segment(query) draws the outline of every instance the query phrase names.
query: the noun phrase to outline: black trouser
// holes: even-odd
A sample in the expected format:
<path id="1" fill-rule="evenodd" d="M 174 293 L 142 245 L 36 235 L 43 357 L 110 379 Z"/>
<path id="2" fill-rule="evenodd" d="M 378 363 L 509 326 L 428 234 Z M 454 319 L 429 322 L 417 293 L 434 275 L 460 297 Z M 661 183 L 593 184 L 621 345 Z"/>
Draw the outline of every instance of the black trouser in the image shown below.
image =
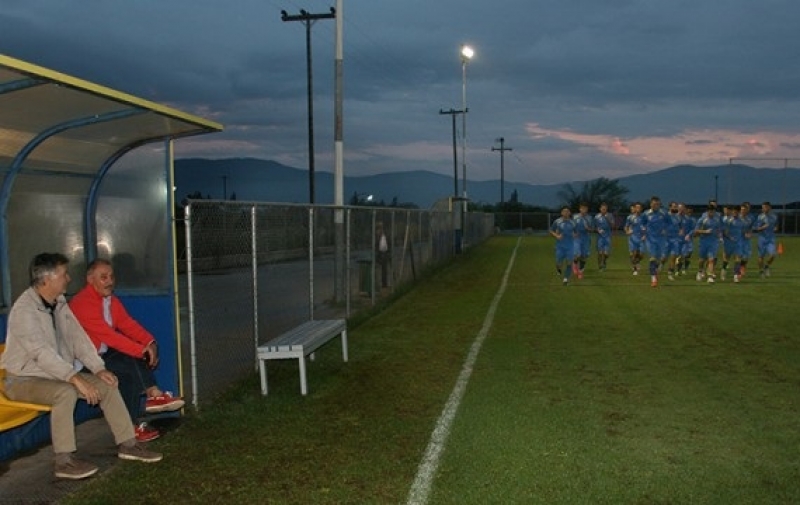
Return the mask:
<path id="1" fill-rule="evenodd" d="M 108 370 L 117 376 L 119 390 L 132 421 L 135 425 L 143 415 L 143 407 L 142 396 L 147 389 L 156 385 L 154 374 L 144 359 L 133 357 L 110 348 L 102 357 Z"/>
<path id="2" fill-rule="evenodd" d="M 378 251 L 377 256 L 377 261 L 380 267 L 381 271 L 381 286 L 384 288 L 388 287 L 388 265 L 390 257 L 388 251 Z"/>

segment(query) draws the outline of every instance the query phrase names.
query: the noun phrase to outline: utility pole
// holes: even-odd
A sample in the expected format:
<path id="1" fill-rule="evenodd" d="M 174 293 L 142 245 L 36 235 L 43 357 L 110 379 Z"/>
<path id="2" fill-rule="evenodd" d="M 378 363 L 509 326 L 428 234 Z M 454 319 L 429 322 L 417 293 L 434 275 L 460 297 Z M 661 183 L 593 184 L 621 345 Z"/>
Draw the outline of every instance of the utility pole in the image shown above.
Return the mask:
<path id="1" fill-rule="evenodd" d="M 458 198 L 458 170 L 457 147 L 456 124 L 456 116 L 459 114 L 463 114 L 463 110 L 457 110 L 452 108 L 446 111 L 440 108 L 439 115 L 450 115 L 452 119 L 452 140 L 453 152 L 454 174 L 454 197 Z"/>
<path id="2" fill-rule="evenodd" d="M 501 206 L 505 201 L 504 196 L 504 152 L 514 150 L 511 148 L 507 148 L 504 146 L 505 140 L 503 136 L 495 140 L 500 143 L 500 148 L 492 147 L 491 151 L 499 151 L 501 156 L 500 159 L 500 175 L 501 173 L 500 182 L 500 202 Z"/>
<path id="3" fill-rule="evenodd" d="M 313 14 L 301 9 L 299 15 L 288 15 L 285 9 L 281 11 L 282 21 L 286 22 L 295 21 L 300 21 L 305 25 L 306 31 L 306 51 L 307 73 L 308 127 L 309 174 L 309 203 L 315 204 L 315 188 L 314 184 L 315 166 L 314 143 L 313 114 L 313 95 L 311 33 L 311 27 L 316 20 L 323 19 L 330 19 L 335 18 L 335 9 L 330 7 L 330 13 L 325 13 Z"/>

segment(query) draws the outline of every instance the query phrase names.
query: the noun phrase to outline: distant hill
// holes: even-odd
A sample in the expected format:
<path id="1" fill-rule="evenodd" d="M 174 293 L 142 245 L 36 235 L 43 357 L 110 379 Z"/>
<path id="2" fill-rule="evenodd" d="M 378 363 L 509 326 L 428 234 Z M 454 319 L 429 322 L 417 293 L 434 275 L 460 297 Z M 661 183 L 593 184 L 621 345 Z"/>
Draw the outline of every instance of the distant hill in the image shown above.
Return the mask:
<path id="1" fill-rule="evenodd" d="M 800 200 L 800 170 L 759 168 L 742 165 L 726 165 L 707 167 L 681 165 L 646 174 L 638 174 L 618 179 L 621 185 L 629 189 L 628 200 L 647 200 L 652 195 L 658 195 L 665 201 L 676 200 L 699 205 L 717 194 L 721 203 L 748 201 L 758 203 L 768 200 L 777 205 Z M 176 196 L 179 201 L 198 191 L 206 198 L 221 199 L 225 189 L 229 198 L 233 195 L 238 200 L 289 203 L 307 203 L 309 199 L 308 170 L 289 167 L 274 161 L 249 158 L 211 159 L 187 158 L 175 160 Z M 347 204 L 353 194 L 372 195 L 375 200 L 390 203 L 395 197 L 399 203 L 413 203 L 425 209 L 440 199 L 450 196 L 453 191 L 453 177 L 426 171 L 413 171 L 344 178 L 344 199 Z M 554 208 L 560 203 L 557 194 L 565 185 L 535 185 L 505 181 L 506 200 L 516 189 L 520 202 Z M 474 201 L 493 203 L 499 202 L 500 180 L 486 181 L 468 181 L 469 198 Z M 317 170 L 315 178 L 316 203 L 333 204 L 333 173 Z M 571 183 L 578 188 L 584 181 Z"/>

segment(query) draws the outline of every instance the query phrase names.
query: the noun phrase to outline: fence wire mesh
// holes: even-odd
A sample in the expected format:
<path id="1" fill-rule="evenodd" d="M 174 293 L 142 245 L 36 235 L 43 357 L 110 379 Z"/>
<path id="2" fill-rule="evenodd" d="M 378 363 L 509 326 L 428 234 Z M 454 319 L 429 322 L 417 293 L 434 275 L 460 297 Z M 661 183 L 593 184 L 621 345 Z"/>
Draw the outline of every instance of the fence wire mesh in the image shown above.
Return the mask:
<path id="1" fill-rule="evenodd" d="M 450 212 L 367 207 L 337 207 L 199 200 L 188 202 L 179 232 L 181 321 L 183 338 L 182 353 L 185 395 L 195 405 L 210 400 L 238 379 L 256 370 L 255 348 L 309 319 L 345 318 L 373 306 L 400 286 L 416 281 L 426 269 L 449 260 L 455 255 L 454 219 Z M 470 245 L 476 245 L 494 233 L 494 218 L 490 213 L 468 215 L 467 231 Z"/>

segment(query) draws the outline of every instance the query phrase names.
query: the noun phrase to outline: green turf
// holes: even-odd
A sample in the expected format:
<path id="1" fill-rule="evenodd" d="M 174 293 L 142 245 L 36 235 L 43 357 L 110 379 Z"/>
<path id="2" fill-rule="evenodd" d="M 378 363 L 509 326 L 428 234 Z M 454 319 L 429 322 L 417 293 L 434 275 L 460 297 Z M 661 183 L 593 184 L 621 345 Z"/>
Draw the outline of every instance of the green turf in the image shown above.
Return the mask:
<path id="1" fill-rule="evenodd" d="M 701 503 L 800 503 L 800 367 L 795 295 L 800 284 L 800 240 L 784 240 L 787 253 L 776 262 L 772 278 L 758 280 L 754 267 L 741 285 L 698 283 L 688 276 L 652 289 L 646 276 L 631 277 L 620 240 L 607 273 L 600 274 L 591 262 L 585 279 L 564 288 L 552 267 L 553 245 L 551 238 L 523 237 L 509 283 L 459 409 L 433 487 L 430 503 L 666 504 Z M 262 399 L 255 375 L 212 406 L 187 416 L 181 428 L 150 445 L 166 454 L 159 465 L 122 464 L 81 489 L 68 503 L 404 503 L 433 428 L 499 286 L 517 238 L 499 237 L 469 252 L 371 319 L 350 331 L 350 363 L 342 364 L 336 344 L 324 349 L 309 369 L 310 396 L 303 398 L 297 391 L 296 361 L 270 363 L 270 396 Z"/>

